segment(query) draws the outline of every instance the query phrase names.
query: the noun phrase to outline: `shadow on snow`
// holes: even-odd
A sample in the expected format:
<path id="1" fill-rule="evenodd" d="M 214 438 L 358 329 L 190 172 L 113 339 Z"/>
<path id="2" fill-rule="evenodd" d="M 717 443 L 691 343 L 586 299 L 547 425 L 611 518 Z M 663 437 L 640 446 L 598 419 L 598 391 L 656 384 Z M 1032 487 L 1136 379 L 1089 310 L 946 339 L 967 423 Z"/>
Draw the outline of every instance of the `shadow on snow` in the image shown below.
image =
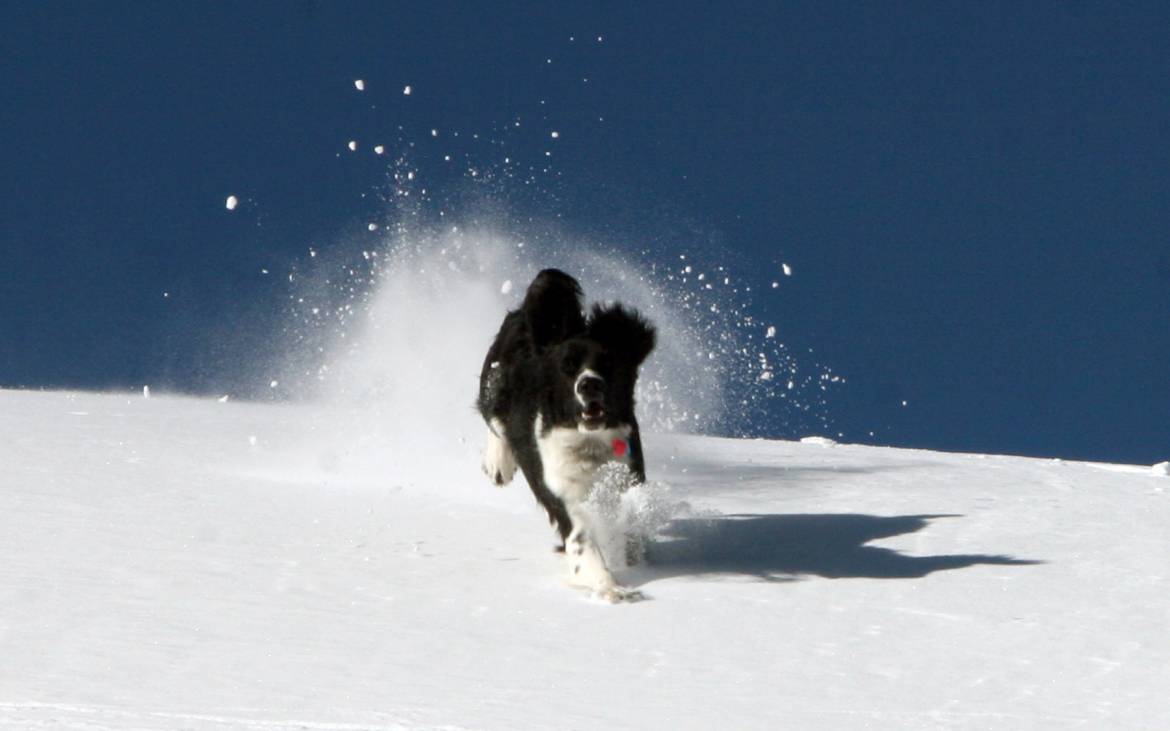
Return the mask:
<path id="1" fill-rule="evenodd" d="M 831 578 L 859 578 L 892 579 L 920 578 L 936 571 L 965 568 L 976 565 L 1030 566 L 1041 562 L 998 555 L 959 555 L 909 556 L 888 548 L 866 545 L 875 540 L 920 531 L 933 519 L 962 516 L 952 515 L 915 515 L 886 517 L 856 514 L 738 514 L 706 518 L 672 521 L 647 548 L 647 564 L 629 573 L 640 584 L 668 577 L 721 574 L 750 576 L 769 581 L 792 581 L 805 574 Z"/>

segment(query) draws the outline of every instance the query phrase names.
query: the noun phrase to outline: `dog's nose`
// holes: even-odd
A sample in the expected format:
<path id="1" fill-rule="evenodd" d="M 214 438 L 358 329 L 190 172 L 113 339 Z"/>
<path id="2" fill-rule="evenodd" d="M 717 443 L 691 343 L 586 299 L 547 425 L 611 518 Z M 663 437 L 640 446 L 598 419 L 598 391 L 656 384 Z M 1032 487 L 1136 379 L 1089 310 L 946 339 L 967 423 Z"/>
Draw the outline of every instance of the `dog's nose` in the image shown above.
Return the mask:
<path id="1" fill-rule="evenodd" d="M 600 377 L 591 375 L 584 375 L 577 379 L 576 387 L 577 393 L 582 397 L 586 399 L 599 399 L 603 395 L 604 387 L 604 381 Z"/>

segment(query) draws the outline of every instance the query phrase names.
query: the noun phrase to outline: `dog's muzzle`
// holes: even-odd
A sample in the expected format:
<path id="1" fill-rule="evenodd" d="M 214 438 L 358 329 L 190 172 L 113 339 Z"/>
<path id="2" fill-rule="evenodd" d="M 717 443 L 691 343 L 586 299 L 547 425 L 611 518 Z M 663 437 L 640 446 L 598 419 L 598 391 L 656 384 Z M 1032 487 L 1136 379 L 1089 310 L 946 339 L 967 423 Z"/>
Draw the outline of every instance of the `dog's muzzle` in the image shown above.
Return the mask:
<path id="1" fill-rule="evenodd" d="M 588 371 L 581 374 L 577 379 L 575 385 L 576 398 L 582 407 L 580 414 L 582 422 L 588 427 L 595 428 L 604 424 L 606 414 L 604 406 L 605 402 L 604 380 L 598 376 Z"/>

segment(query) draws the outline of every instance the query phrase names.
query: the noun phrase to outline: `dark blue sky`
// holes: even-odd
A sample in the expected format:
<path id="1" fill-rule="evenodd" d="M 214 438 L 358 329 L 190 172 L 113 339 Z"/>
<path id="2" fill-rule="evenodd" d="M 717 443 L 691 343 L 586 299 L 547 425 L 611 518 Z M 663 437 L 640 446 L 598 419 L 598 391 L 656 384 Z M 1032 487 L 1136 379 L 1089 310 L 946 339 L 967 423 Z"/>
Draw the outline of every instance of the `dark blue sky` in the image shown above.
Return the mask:
<path id="1" fill-rule="evenodd" d="M 830 399 L 830 418 L 847 439 L 921 447 L 1146 462 L 1170 458 L 1170 26 L 1165 4 L 915 3 L 674 3 L 632 7 L 442 3 L 199 3 L 3 4 L 0 21 L 0 386 L 105 388 L 153 384 L 211 393 L 231 386 L 239 357 L 274 347 L 264 330 L 279 323 L 279 286 L 256 272 L 328 242 L 382 205 L 362 194 L 385 184 L 385 161 L 344 157 L 345 140 L 383 138 L 392 151 L 436 125 L 486 135 L 464 151 L 486 156 L 487 138 L 514 118 L 546 120 L 563 132 L 553 169 L 535 186 L 502 183 L 493 190 L 514 214 L 556 215 L 575 231 L 618 238 L 636 233 L 670 246 L 713 247 L 742 270 L 771 280 L 782 260 L 797 270 L 780 291 L 756 304 L 788 342 L 849 379 Z M 541 129 L 510 133 L 506 146 L 519 159 L 536 159 L 549 142 Z M 244 198 L 247 215 L 226 215 L 222 201 L 229 192 Z M 780 420 L 763 431 L 791 437 Z M 365 95 L 354 94 L 356 77 L 369 82 Z M 417 89 L 406 104 L 401 85 Z"/>

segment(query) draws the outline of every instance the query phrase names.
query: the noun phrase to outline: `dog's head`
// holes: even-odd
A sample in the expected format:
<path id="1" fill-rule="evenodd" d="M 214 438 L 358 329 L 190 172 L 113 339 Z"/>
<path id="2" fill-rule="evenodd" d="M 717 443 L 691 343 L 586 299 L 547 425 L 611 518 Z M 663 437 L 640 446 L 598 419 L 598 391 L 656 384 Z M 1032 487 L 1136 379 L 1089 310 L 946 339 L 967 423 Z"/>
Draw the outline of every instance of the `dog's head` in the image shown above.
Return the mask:
<path id="1" fill-rule="evenodd" d="M 635 311 L 616 305 L 609 306 L 595 305 L 590 314 L 584 334 L 562 341 L 549 352 L 557 364 L 556 388 L 557 410 L 565 422 L 572 420 L 580 430 L 589 431 L 633 422 L 634 393 L 639 367 L 653 349 L 655 342 L 655 329 Z"/>

